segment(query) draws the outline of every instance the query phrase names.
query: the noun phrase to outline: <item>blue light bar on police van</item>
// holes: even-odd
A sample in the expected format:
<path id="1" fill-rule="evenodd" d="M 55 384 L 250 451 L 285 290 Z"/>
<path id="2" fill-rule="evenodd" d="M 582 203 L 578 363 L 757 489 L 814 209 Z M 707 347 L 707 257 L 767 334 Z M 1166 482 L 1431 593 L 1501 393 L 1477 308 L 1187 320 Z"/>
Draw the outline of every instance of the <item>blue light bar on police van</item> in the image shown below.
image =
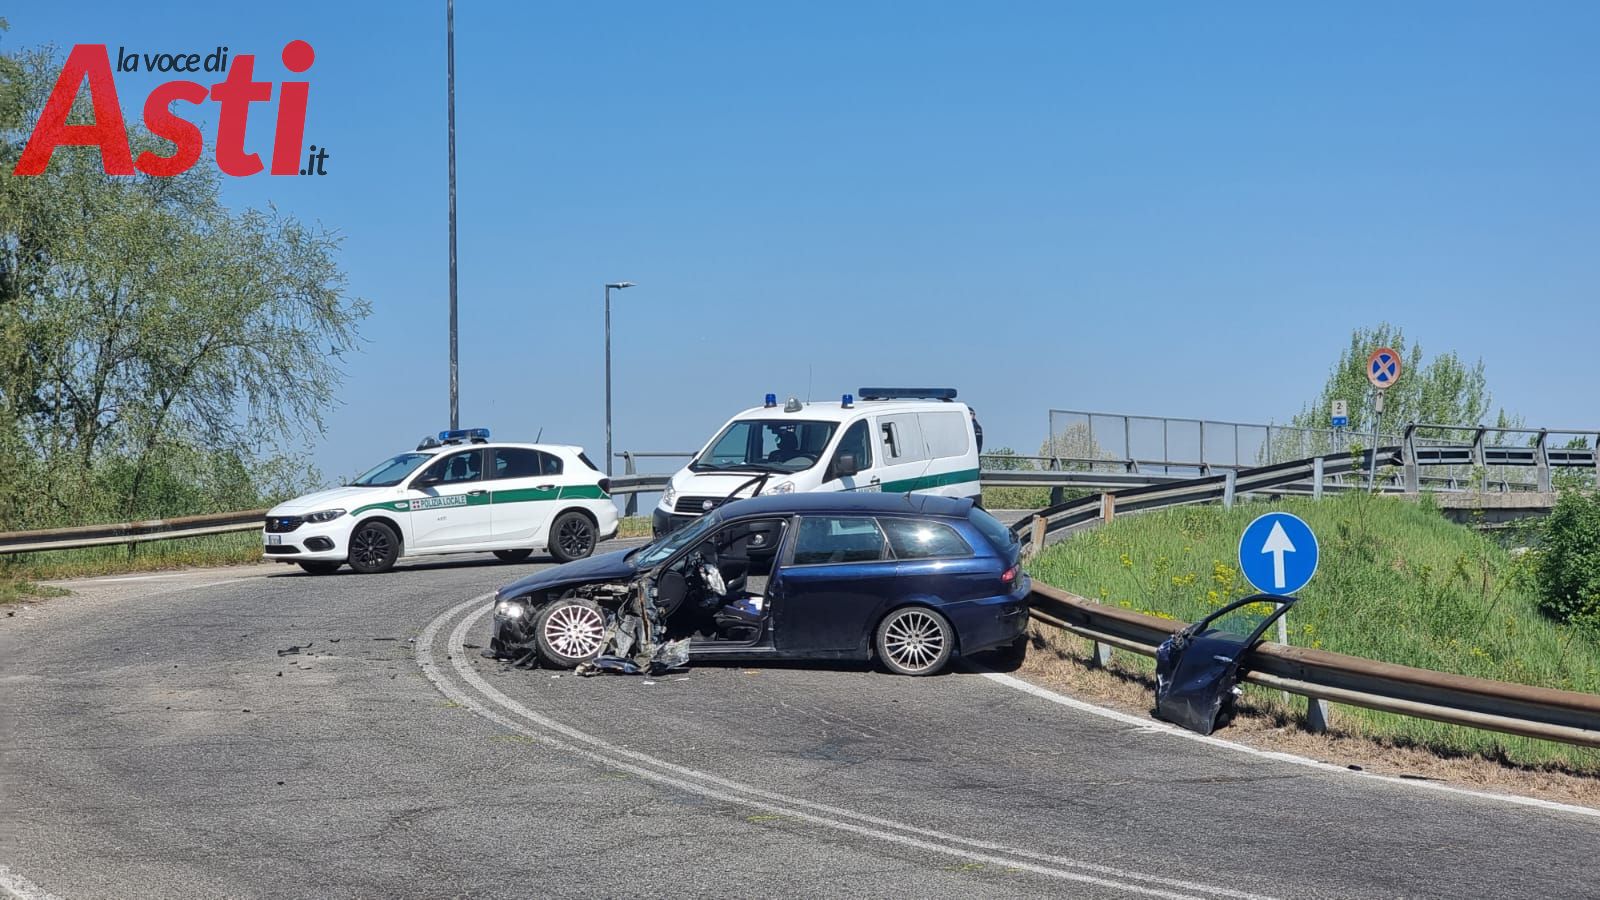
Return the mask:
<path id="1" fill-rule="evenodd" d="M 472 428 L 468 429 L 443 430 L 438 433 L 438 439 L 444 443 L 457 443 L 463 441 L 486 442 L 490 439 L 490 430 L 486 428 Z"/>
<path id="2" fill-rule="evenodd" d="M 842 395 L 841 406 L 846 409 L 852 408 L 854 400 L 853 396 L 848 393 Z"/>
<path id="3" fill-rule="evenodd" d="M 775 393 L 767 393 L 764 398 L 764 406 L 767 408 L 772 408 L 777 406 L 777 398 Z"/>
<path id="4" fill-rule="evenodd" d="M 902 400 L 915 399 L 953 401 L 957 395 L 957 390 L 953 388 L 905 388 L 883 387 L 862 387 L 857 392 L 862 400 Z"/>

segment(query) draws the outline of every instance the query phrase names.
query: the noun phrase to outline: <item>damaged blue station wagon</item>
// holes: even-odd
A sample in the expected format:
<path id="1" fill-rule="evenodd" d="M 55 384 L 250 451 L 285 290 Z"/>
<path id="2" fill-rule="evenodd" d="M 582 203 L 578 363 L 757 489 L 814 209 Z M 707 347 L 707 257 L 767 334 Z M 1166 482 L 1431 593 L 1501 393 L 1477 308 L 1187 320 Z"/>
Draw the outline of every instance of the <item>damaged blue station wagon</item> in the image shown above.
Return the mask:
<path id="1" fill-rule="evenodd" d="M 598 556 L 540 572 L 501 588 L 497 594 L 489 652 L 501 658 L 593 671 L 657 671 L 704 659 L 876 659 L 892 673 L 934 675 L 958 656 L 1001 647 L 1021 651 L 1028 617 L 1029 579 L 1020 570 L 1020 547 L 1007 529 L 969 499 L 921 495 L 843 493 L 768 495 L 729 503 L 645 547 Z"/>

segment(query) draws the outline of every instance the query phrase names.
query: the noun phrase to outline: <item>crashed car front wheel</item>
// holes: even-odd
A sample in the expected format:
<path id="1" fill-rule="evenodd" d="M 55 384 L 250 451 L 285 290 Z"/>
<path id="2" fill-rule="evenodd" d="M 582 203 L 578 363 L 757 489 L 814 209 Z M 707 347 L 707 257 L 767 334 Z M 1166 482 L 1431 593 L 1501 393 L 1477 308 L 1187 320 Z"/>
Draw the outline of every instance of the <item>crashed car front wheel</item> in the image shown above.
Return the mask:
<path id="1" fill-rule="evenodd" d="M 572 668 L 595 657 L 603 647 L 606 622 L 605 615 L 598 605 L 586 599 L 569 597 L 560 599 L 544 607 L 535 618 L 534 636 L 541 656 L 549 665 L 561 668 Z"/>

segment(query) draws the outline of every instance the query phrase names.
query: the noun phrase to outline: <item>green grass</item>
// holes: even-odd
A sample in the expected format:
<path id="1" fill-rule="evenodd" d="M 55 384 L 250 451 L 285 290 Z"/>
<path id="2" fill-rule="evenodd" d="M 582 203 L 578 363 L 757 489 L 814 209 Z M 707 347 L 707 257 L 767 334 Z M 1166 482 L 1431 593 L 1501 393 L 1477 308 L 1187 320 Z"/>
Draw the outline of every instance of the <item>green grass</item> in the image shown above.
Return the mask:
<path id="1" fill-rule="evenodd" d="M 262 561 L 260 530 L 239 532 L 147 542 L 135 545 L 131 553 L 128 545 L 113 545 L 13 555 L 0 558 L 0 577 L 48 580 L 177 568 L 244 564 Z"/>
<path id="2" fill-rule="evenodd" d="M 1427 669 L 1588 693 L 1600 692 L 1600 646 L 1577 629 L 1558 625 L 1538 612 L 1531 575 L 1531 556 L 1514 558 L 1490 538 L 1446 520 L 1428 505 L 1387 497 L 1349 494 L 1315 503 L 1308 500 L 1183 508 L 1126 517 L 1048 548 L 1028 566 L 1035 578 L 1105 603 L 1189 622 L 1253 592 L 1237 568 L 1237 540 L 1250 519 L 1272 509 L 1290 510 L 1306 520 L 1318 537 L 1322 557 L 1317 574 L 1289 615 L 1290 643 Z M 1476 754 L 1530 764 L 1557 763 L 1600 774 L 1600 752 L 1339 705 L 1339 725 L 1360 733 L 1446 752 Z M 1252 699 L 1277 704 L 1278 693 L 1251 687 Z"/>
<path id="3" fill-rule="evenodd" d="M 620 539 L 637 538 L 643 537 L 648 538 L 652 536 L 652 528 L 650 516 L 628 516 L 620 519 L 618 531 L 616 537 Z"/>
<path id="4" fill-rule="evenodd" d="M 37 584 L 17 579 L 0 577 L 0 605 L 19 603 L 37 599 L 65 595 L 67 591 L 48 585 Z"/>

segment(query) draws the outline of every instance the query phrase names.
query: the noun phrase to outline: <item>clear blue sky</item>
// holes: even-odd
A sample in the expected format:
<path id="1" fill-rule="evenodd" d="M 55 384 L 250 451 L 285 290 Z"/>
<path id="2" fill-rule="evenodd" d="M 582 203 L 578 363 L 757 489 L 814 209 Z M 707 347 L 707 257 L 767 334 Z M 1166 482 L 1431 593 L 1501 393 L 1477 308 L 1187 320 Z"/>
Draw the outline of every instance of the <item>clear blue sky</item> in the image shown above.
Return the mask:
<path id="1" fill-rule="evenodd" d="M 462 421 L 507 436 L 603 445 L 601 284 L 625 278 L 640 285 L 615 297 L 616 447 L 670 450 L 698 445 L 725 416 L 769 391 L 830 397 L 868 383 L 955 385 L 980 411 L 992 445 L 1038 446 L 1049 406 L 1283 422 L 1316 394 L 1352 327 L 1389 319 L 1429 350 L 1485 360 L 1496 402 L 1536 423 L 1600 428 L 1596 286 L 1600 281 L 1600 7 L 1590 3 L 1225 4 L 733 3 L 495 4 L 465 0 L 456 9 Z M 13 10 L 7 46 L 99 42 L 139 49 L 256 51 L 259 71 L 281 79 L 276 52 L 297 37 L 316 47 L 306 139 L 330 148 L 327 177 L 230 179 L 225 196 L 232 205 L 266 204 L 341 230 L 350 288 L 375 307 L 314 460 L 330 477 L 346 474 L 447 424 L 444 3 L 171 4 L 70 2 Z M 271 136 L 253 120 L 250 149 L 269 150 Z"/>

